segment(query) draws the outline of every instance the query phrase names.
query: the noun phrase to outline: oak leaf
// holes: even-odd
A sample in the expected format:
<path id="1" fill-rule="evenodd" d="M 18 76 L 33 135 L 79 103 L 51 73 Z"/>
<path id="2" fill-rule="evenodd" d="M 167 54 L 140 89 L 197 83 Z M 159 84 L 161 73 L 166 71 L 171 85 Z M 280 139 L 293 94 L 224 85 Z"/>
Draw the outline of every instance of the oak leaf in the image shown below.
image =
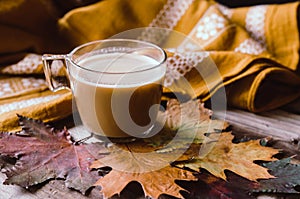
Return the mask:
<path id="1" fill-rule="evenodd" d="M 193 170 L 197 171 L 201 168 L 205 169 L 215 176 L 226 180 L 226 176 L 223 170 L 229 170 L 237 174 L 250 180 L 255 181 L 258 179 L 264 179 L 275 178 L 269 172 L 268 174 L 268 169 L 252 162 L 256 160 L 269 161 L 273 161 L 276 159 L 272 157 L 280 151 L 269 147 L 265 147 L 260 145 L 260 140 L 251 140 L 247 142 L 239 143 L 232 143 L 234 136 L 230 133 L 222 133 L 219 137 L 213 148 L 207 155 L 203 157 L 199 157 L 195 156 L 193 159 L 185 161 L 176 162 L 173 164 L 181 168 L 187 167 Z"/>
<path id="2" fill-rule="evenodd" d="M 1 156 L 15 158 L 16 160 L 14 164 L 2 164 L 2 172 L 6 174 L 7 178 L 4 183 L 7 184 L 16 184 L 26 188 L 46 181 L 50 179 L 65 179 L 66 186 L 77 190 L 84 194 L 89 189 L 90 189 L 100 176 L 98 175 L 97 171 L 91 171 L 90 164 L 101 156 L 95 153 L 104 147 L 98 143 L 88 145 L 74 142 L 71 138 L 69 132 L 65 129 L 57 131 L 48 127 L 39 121 L 20 116 L 18 117 L 23 130 L 17 133 L 0 133 L 0 152 Z"/>

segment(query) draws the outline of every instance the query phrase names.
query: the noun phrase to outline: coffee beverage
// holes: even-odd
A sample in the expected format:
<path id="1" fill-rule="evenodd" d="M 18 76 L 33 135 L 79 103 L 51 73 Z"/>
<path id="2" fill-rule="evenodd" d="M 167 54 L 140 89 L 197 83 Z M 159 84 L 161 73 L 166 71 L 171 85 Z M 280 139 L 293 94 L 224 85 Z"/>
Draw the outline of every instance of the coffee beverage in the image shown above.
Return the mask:
<path id="1" fill-rule="evenodd" d="M 98 135 L 106 140 L 105 137 L 116 138 L 114 141 L 121 142 L 133 140 L 137 137 L 149 137 L 156 133 L 162 125 L 154 125 L 157 123 L 156 119 L 160 105 L 162 89 L 162 85 L 166 70 L 165 62 L 167 57 L 165 51 L 158 46 L 148 42 L 130 39 L 108 39 L 94 41 L 81 45 L 73 49 L 70 53 L 58 55 L 45 54 L 42 56 L 45 76 L 50 90 L 55 91 L 63 89 L 71 89 L 77 109 L 73 106 L 75 115 L 74 120 L 75 125 L 81 125 L 81 120 L 85 130 Z M 77 112 L 79 112 L 80 120 L 79 120 Z M 57 71 L 62 71 L 62 73 L 57 73 Z"/>
<path id="2" fill-rule="evenodd" d="M 161 63 L 151 57 L 137 53 L 126 53 L 115 52 L 111 53 L 97 54 L 82 59 L 76 64 L 85 71 L 70 72 L 71 83 L 73 92 L 81 119 L 85 127 L 90 131 L 97 134 L 109 137 L 116 138 L 132 136 L 139 136 L 147 132 L 154 125 L 160 102 L 162 89 L 162 83 L 165 72 L 165 67 L 158 67 Z"/>

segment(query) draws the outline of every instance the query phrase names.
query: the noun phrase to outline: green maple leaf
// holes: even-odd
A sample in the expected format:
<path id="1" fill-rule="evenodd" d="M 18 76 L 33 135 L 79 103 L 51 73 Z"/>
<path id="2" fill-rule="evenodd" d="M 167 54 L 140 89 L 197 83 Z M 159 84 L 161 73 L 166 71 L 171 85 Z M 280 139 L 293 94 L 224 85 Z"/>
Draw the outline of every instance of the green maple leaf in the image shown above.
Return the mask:
<path id="1" fill-rule="evenodd" d="M 260 185 L 259 185 L 257 189 L 253 190 L 253 192 L 263 192 L 284 193 L 298 193 L 300 194 L 295 188 L 295 187 L 300 185 L 300 164 L 292 164 L 290 163 L 291 159 L 290 158 L 286 158 L 281 160 L 280 160 L 263 164 L 263 166 L 269 169 L 271 174 L 276 177 L 276 178 L 265 180 L 259 180 Z"/>

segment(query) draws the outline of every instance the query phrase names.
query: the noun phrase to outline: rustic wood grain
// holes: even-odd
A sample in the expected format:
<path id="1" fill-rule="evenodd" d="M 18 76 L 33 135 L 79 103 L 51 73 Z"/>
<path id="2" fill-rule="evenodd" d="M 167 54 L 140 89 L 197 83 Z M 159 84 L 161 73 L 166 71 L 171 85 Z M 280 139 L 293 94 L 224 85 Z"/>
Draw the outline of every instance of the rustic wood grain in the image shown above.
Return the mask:
<path id="1" fill-rule="evenodd" d="M 293 114 L 282 110 L 277 110 L 258 114 L 240 110 L 231 110 L 226 110 L 225 120 L 229 122 L 233 126 L 242 131 L 244 130 L 265 137 L 269 136 L 273 138 L 280 139 L 289 142 L 300 139 L 300 115 Z M 219 116 L 223 117 L 224 111 L 214 111 L 214 117 L 218 118 Z"/>

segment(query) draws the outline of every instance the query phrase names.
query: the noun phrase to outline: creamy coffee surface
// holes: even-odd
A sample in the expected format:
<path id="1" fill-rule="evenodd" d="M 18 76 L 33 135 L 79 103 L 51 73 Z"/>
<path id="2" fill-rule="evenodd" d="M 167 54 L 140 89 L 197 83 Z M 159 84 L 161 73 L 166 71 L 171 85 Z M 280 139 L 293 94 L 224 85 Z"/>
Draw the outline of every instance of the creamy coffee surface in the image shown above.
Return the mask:
<path id="1" fill-rule="evenodd" d="M 97 73 L 85 74 L 81 73 L 76 79 L 85 81 L 89 83 L 94 83 L 98 85 L 102 85 L 104 87 L 130 87 L 136 84 L 136 86 L 141 86 L 139 85 L 150 83 L 159 79 L 164 75 L 161 71 L 161 67 L 157 67 L 160 63 L 154 59 L 143 55 L 126 53 L 110 53 L 108 54 L 101 54 L 92 56 L 84 59 L 79 62 L 78 65 L 85 69 L 90 70 Z"/>
<path id="2" fill-rule="evenodd" d="M 161 84 L 163 80 L 165 69 L 164 67 L 159 67 L 159 63 L 153 58 L 138 54 L 116 53 L 110 53 L 95 55 L 82 60 L 77 64 L 83 69 L 76 74 L 71 75 L 71 78 L 75 78 L 73 85 L 73 92 L 81 119 L 83 123 L 91 132 L 109 137 L 120 137 L 137 136 L 144 131 L 152 126 L 158 111 L 158 106 L 152 106 L 160 103 L 162 88 Z"/>

